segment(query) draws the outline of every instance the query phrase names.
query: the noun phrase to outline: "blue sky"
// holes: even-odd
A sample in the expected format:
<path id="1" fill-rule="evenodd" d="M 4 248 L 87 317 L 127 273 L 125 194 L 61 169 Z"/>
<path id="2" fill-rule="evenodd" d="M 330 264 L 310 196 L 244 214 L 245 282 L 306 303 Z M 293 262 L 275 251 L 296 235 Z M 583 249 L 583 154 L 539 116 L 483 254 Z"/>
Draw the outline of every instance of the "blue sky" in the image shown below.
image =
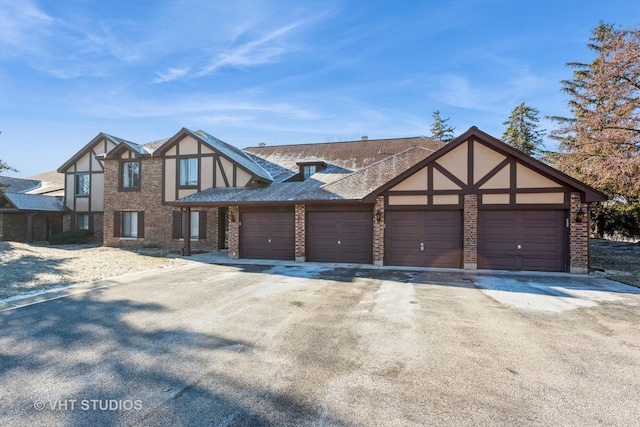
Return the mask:
<path id="1" fill-rule="evenodd" d="M 540 110 L 540 116 L 568 114 L 559 81 L 572 76 L 565 62 L 592 60 L 586 45 L 591 30 L 600 20 L 631 28 L 640 22 L 640 15 L 629 0 L 535 1 L 494 0 L 462 1 L 277 1 L 184 1 L 0 0 L 0 158 L 21 171 L 13 176 L 27 176 L 57 168 L 101 131 L 142 144 L 174 135 L 180 128 L 201 129 L 239 147 L 358 139 L 363 135 L 376 138 L 429 135 L 433 112 L 438 109 L 460 135 L 472 125 L 500 138 L 510 111 L 522 101 Z"/>

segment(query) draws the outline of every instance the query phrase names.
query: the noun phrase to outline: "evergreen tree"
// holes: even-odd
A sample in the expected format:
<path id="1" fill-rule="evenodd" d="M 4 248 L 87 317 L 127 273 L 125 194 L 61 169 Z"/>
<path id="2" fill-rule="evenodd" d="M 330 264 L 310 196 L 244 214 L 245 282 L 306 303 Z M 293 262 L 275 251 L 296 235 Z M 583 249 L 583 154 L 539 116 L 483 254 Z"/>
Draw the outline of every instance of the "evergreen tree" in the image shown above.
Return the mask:
<path id="1" fill-rule="evenodd" d="M 568 63 L 574 70 L 572 79 L 562 81 L 563 90 L 569 97 L 568 104 L 572 117 L 551 117 L 560 126 L 549 135 L 559 141 L 559 152 L 555 157 L 554 165 L 561 170 L 582 180 L 605 192 L 632 200 L 638 200 L 640 193 L 640 28 L 618 29 L 612 25 L 602 23 L 593 30 L 588 47 L 597 55 L 591 63 Z"/>
<path id="2" fill-rule="evenodd" d="M 6 171 L 10 171 L 17 172 L 17 170 L 13 168 L 4 162 L 0 159 L 0 174 L 1 174 Z M 1 181 L 0 184 L 0 191 L 4 191 L 6 188 L 7 187 L 3 185 Z"/>
<path id="3" fill-rule="evenodd" d="M 512 110 L 509 120 L 502 123 L 508 127 L 502 136 L 502 140 L 509 145 L 531 156 L 535 156 L 542 152 L 539 147 L 542 143 L 542 139 L 545 133 L 545 130 L 539 130 L 539 120 L 538 116 L 539 112 L 536 108 L 530 107 L 523 102 Z"/>
<path id="4" fill-rule="evenodd" d="M 431 138 L 435 140 L 440 141 L 447 143 L 454 139 L 454 132 L 455 128 L 450 127 L 447 123 L 450 118 L 443 119 L 440 117 L 440 113 L 437 109 L 433 114 L 434 122 L 430 128 L 432 134 Z"/>

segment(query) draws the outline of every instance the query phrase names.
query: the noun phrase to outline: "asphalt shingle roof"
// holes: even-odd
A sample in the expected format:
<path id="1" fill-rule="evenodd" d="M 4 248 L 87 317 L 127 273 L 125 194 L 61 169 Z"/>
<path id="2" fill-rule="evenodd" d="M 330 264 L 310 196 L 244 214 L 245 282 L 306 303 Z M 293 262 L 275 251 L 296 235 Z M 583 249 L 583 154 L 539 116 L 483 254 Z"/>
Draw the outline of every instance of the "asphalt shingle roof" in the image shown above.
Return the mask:
<path id="1" fill-rule="evenodd" d="M 28 179 L 0 176 L 0 184 L 5 187 L 6 190 L 17 193 L 23 192 L 37 188 L 40 184 L 40 180 L 34 179 Z"/>
<path id="2" fill-rule="evenodd" d="M 318 144 L 259 147 L 245 149 L 251 157 L 274 177 L 274 182 L 265 187 L 213 188 L 179 199 L 176 204 L 207 204 L 308 201 L 319 200 L 357 200 L 361 199 L 393 178 L 427 157 L 444 144 L 422 137 L 385 140 L 372 140 Z M 305 181 L 293 182 L 285 181 L 299 172 L 298 162 L 312 159 L 327 163 L 326 169 L 313 175 Z"/>
<path id="3" fill-rule="evenodd" d="M 255 162 L 243 151 L 201 130 L 194 132 L 192 132 L 208 144 L 212 146 L 214 149 L 238 164 L 246 169 L 258 177 L 268 181 L 273 181 L 273 178 L 269 172 Z"/>
<path id="4" fill-rule="evenodd" d="M 16 209 L 24 211 L 41 211 L 60 212 L 64 212 L 65 209 L 60 198 L 52 196 L 6 192 L 1 195 L 6 198 Z"/>

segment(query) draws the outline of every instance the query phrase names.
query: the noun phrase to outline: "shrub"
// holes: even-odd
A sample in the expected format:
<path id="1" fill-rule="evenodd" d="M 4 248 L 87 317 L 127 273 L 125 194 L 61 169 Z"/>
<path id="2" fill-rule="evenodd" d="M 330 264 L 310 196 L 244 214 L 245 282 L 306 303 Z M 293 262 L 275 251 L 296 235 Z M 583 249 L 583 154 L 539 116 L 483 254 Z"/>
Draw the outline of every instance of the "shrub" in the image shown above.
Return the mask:
<path id="1" fill-rule="evenodd" d="M 608 237 L 628 239 L 636 239 L 640 238 L 640 204 L 613 203 L 607 206 L 603 206 L 592 211 L 592 223 L 594 234 L 600 237 Z"/>
<path id="2" fill-rule="evenodd" d="M 74 230 L 70 231 L 66 231 L 59 234 L 53 235 L 48 239 L 49 244 L 53 245 L 74 244 L 80 244 L 87 243 L 91 242 L 93 237 L 93 233 L 87 230 Z"/>

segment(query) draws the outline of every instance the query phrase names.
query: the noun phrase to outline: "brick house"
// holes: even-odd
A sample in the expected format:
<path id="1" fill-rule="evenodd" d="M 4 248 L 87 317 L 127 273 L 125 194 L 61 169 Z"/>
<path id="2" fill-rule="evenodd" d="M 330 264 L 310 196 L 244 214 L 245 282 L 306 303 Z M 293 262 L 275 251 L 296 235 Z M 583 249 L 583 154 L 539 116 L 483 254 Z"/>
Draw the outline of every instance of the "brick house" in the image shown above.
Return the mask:
<path id="1" fill-rule="evenodd" d="M 344 262 L 452 268 L 588 272 L 588 214 L 588 203 L 606 200 L 605 195 L 514 149 L 474 127 L 446 145 L 423 137 L 259 147 L 238 149 L 202 131 L 181 130 L 171 138 L 144 145 L 101 134 L 63 167 L 67 176 L 66 206 L 78 214 L 92 213 L 94 228 L 99 214 L 105 246 L 143 245 L 181 248 L 187 253 L 193 250 L 228 250 L 229 258 L 259 258 L 325 262 Z M 78 175 L 90 173 L 90 194 L 101 194 L 92 184 L 103 179 L 102 204 L 91 198 L 86 202 L 78 200 Z"/>
<path id="2" fill-rule="evenodd" d="M 62 194 L 64 190 L 64 184 L 61 175 L 53 171 L 25 178 L 0 177 L 0 182 L 4 189 L 0 194 L 0 241 L 15 241 L 24 242 L 45 241 L 52 235 L 62 231 L 63 216 L 67 212 L 62 203 Z"/>

